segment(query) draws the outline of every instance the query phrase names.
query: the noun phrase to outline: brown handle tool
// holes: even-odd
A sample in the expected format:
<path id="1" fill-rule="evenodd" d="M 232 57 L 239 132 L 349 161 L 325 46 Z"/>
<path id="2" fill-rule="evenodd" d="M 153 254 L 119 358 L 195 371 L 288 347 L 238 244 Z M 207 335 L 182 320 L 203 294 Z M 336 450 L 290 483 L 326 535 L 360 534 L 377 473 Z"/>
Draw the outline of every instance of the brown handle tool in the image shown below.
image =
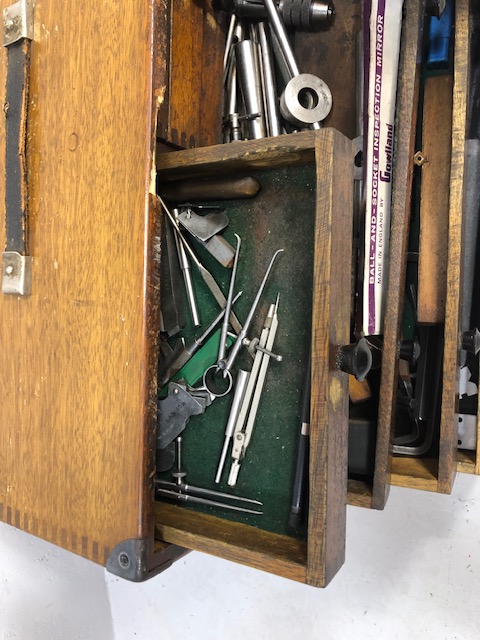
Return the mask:
<path id="1" fill-rule="evenodd" d="M 240 178 L 223 178 L 211 180 L 186 180 L 160 185 L 160 195 L 164 198 L 174 202 L 200 201 L 237 199 L 238 198 L 244 199 L 256 196 L 261 187 L 259 182 L 252 176 Z"/>

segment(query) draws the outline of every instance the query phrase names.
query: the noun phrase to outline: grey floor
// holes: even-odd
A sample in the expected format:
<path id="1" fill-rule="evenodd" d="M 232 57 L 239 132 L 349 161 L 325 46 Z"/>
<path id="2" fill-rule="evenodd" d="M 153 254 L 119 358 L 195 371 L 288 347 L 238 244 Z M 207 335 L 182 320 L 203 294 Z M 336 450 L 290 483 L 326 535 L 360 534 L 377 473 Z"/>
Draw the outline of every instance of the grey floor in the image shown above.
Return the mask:
<path id="1" fill-rule="evenodd" d="M 129 584 L 110 575 L 97 566 L 5 525 L 0 525 L 0 638 L 28 640 L 128 640 L 132 639 L 187 640 L 303 639 L 308 640 L 376 639 L 387 640 L 478 640 L 480 636 L 480 477 L 458 476 L 452 497 L 393 488 L 385 512 L 375 512 L 349 507 L 347 533 L 347 561 L 327 590 L 317 590 L 197 553 L 189 555 L 163 574 L 142 585 Z"/>

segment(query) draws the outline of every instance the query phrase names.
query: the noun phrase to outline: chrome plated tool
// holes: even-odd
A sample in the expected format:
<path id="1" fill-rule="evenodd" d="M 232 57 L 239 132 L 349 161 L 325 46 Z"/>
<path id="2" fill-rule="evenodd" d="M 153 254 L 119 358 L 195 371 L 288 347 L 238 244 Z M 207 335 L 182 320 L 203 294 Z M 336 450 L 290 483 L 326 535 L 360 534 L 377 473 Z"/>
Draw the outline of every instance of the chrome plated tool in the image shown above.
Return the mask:
<path id="1" fill-rule="evenodd" d="M 229 504 L 197 496 L 198 495 L 191 495 L 191 486 L 189 493 L 185 492 L 184 485 L 178 490 L 163 488 L 156 480 L 157 485 L 156 490 L 157 495 L 182 502 L 188 503 L 188 502 L 226 509 L 244 513 L 248 513 L 256 515 L 263 515 L 262 511 L 252 509 L 238 506 L 233 504 Z"/>
<path id="2" fill-rule="evenodd" d="M 283 22 L 279 8 L 274 0 L 263 0 L 269 22 L 278 46 L 281 51 L 279 62 L 281 67 L 286 66 L 290 79 L 288 80 L 280 101 L 280 109 L 284 118 L 297 126 L 310 126 L 315 129 L 320 129 L 320 121 L 326 118 L 332 108 L 332 96 L 328 85 L 322 80 L 312 74 L 301 74 Z"/>
<path id="3" fill-rule="evenodd" d="M 234 427 L 234 438 L 237 433 L 242 433 L 246 422 L 250 405 L 255 389 L 262 360 L 263 354 L 258 349 L 255 353 L 253 364 L 238 414 Z M 274 305 L 272 304 L 269 308 L 259 340 L 259 346 L 265 349 L 274 312 Z"/>
<path id="4" fill-rule="evenodd" d="M 295 30 L 314 31 L 327 27 L 331 24 L 334 16 L 334 6 L 329 2 L 325 2 L 322 0 L 276 0 L 282 18 L 286 26 Z M 264 19 L 266 15 L 265 7 L 262 0 L 226 0 L 219 2 L 221 8 L 227 11 L 232 11 L 237 17 L 258 20 Z"/>
<path id="5" fill-rule="evenodd" d="M 246 337 L 243 341 L 243 345 L 246 346 L 250 354 L 254 357 L 256 352 L 259 351 L 270 356 L 272 358 L 278 362 L 282 361 L 283 357 L 282 355 L 276 354 L 263 347 L 259 343 L 259 338 L 255 338 L 251 340 Z"/>
<path id="6" fill-rule="evenodd" d="M 265 107 L 265 118 L 267 133 L 270 137 L 280 135 L 282 131 L 280 121 L 278 106 L 278 100 L 275 82 L 275 72 L 272 54 L 269 42 L 269 35 L 264 21 L 259 21 L 256 26 L 258 40 L 260 45 L 263 73 L 263 88 Z"/>
<path id="7" fill-rule="evenodd" d="M 191 485 L 185 482 L 186 475 L 186 471 L 183 467 L 182 450 L 182 437 L 178 437 L 175 441 L 176 464 L 172 475 L 175 479 L 175 482 L 168 481 L 157 478 L 155 482 L 157 494 L 164 497 L 186 502 L 190 502 L 218 507 L 241 512 L 262 515 L 262 511 L 255 509 L 217 501 L 210 498 L 217 498 L 254 505 L 263 506 L 261 501 L 253 499 L 232 495 L 227 493 Z"/>
<path id="8" fill-rule="evenodd" d="M 195 293 L 191 276 L 191 272 L 190 263 L 184 247 L 179 237 L 179 229 L 174 227 L 175 238 L 180 265 L 184 279 L 185 287 L 193 324 L 197 328 L 201 323 Z M 179 211 L 178 209 L 174 209 L 172 213 L 176 220 L 178 219 Z"/>
<path id="9" fill-rule="evenodd" d="M 194 339 L 192 343 L 186 347 L 183 344 L 183 349 L 175 349 L 175 356 L 169 359 L 159 371 L 159 388 L 165 386 L 197 352 L 211 333 L 214 331 L 221 321 L 225 314 L 225 309 L 223 309 L 199 337 Z M 243 292 L 241 291 L 236 294 L 232 301 L 232 305 L 239 299 Z"/>
<path id="10" fill-rule="evenodd" d="M 177 231 L 182 244 L 198 269 L 202 278 L 217 302 L 222 309 L 225 308 L 226 303 L 226 299 L 219 286 L 211 274 L 201 263 L 184 237 L 177 222 L 162 198 L 157 195 L 158 200 L 169 218 L 172 224 Z M 238 334 L 242 331 L 242 327 L 234 313 L 230 313 L 230 323 L 235 332 Z"/>
<path id="11" fill-rule="evenodd" d="M 265 383 L 268 366 L 270 358 L 268 354 L 260 352 L 261 356 L 260 366 L 252 400 L 248 412 L 248 419 L 244 428 L 243 424 L 237 423 L 234 434 L 232 450 L 233 463 L 232 463 L 228 479 L 229 486 L 235 486 L 243 459 L 251 439 L 259 405 Z M 268 334 L 266 342 L 266 347 L 270 352 L 273 346 L 278 326 L 278 318 L 277 313 L 279 300 L 277 296 L 277 301 L 270 310 L 268 316 L 270 325 L 268 329 Z"/>
<path id="12" fill-rule="evenodd" d="M 239 415 L 241 407 L 245 395 L 247 384 L 251 373 L 241 369 L 239 369 L 231 408 L 225 431 L 225 438 L 215 478 L 215 484 L 220 482 L 230 442 L 234 432 L 235 425 Z"/>
<path id="13" fill-rule="evenodd" d="M 226 303 L 225 312 L 223 318 L 221 334 L 219 346 L 217 365 L 218 369 L 224 369 L 226 365 L 225 357 L 226 355 L 226 341 L 228 329 L 230 322 L 230 316 L 233 300 L 236 275 L 238 266 L 238 262 L 241 243 L 241 239 L 239 235 L 235 233 L 235 236 L 237 240 L 237 245 L 235 254 L 234 263 L 230 279 L 229 290 Z"/>
<path id="14" fill-rule="evenodd" d="M 198 495 L 202 495 L 228 499 L 235 501 L 244 502 L 261 506 L 264 506 L 261 501 L 234 495 L 228 493 L 195 486 L 182 482 L 178 483 L 159 479 L 160 480 L 156 480 L 156 485 L 166 489 L 179 489 L 185 493 L 197 493 Z"/>
<path id="15" fill-rule="evenodd" d="M 243 96 L 245 102 L 246 114 L 245 119 L 249 129 L 249 138 L 256 139 L 264 138 L 266 135 L 261 80 L 259 69 L 257 63 L 257 46 L 255 42 L 249 39 L 241 41 L 235 45 L 235 51 L 236 69 Z"/>
<path id="16" fill-rule="evenodd" d="M 225 377 L 231 369 L 240 349 L 243 345 L 243 341 L 246 337 L 247 332 L 251 323 L 262 294 L 276 258 L 280 253 L 284 252 L 284 248 L 276 251 L 271 260 L 262 281 L 243 327 L 239 333 L 237 339 L 230 352 L 224 369 L 223 369 Z"/>
<path id="17" fill-rule="evenodd" d="M 185 229 L 193 236 L 195 240 L 211 254 L 221 265 L 227 268 L 231 267 L 234 259 L 235 252 L 232 246 L 228 242 L 220 233 L 229 223 L 228 216 L 218 207 L 184 204 L 186 205 L 179 205 L 180 212 L 178 220 Z M 199 215 L 196 210 L 203 210 L 211 211 L 205 215 Z"/>

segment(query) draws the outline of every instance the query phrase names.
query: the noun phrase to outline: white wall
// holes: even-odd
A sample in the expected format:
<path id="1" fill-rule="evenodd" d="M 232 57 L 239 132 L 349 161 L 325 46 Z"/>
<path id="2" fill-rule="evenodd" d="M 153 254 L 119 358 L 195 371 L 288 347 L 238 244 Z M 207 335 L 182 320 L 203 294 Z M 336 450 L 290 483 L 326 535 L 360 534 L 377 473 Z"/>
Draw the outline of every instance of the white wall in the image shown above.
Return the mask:
<path id="1" fill-rule="evenodd" d="M 5 524 L 0 524 L 0 639 L 5 640 L 91 640 L 114 640 L 114 635 L 104 569 L 94 564 Z"/>
<path id="2" fill-rule="evenodd" d="M 269 638 L 280 640 L 358 640 L 478 640 L 480 636 L 480 477 L 458 476 L 452 497 L 393 488 L 385 512 L 348 508 L 347 563 L 326 590 L 317 590 L 197 553 L 190 554 L 150 582 L 135 586 L 107 574 L 99 567 L 6 526 L 0 526 L 0 638 L 28 640 L 69 640 L 79 638 L 87 640 L 224 640 L 261 640 Z"/>

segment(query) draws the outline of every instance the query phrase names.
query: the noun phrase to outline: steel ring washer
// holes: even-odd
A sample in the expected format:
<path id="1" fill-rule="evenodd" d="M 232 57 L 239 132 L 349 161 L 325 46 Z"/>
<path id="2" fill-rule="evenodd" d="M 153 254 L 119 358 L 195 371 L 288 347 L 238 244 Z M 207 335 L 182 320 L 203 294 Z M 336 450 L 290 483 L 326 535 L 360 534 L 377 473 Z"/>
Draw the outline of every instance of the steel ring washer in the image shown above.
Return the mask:
<path id="1" fill-rule="evenodd" d="M 288 82 L 281 97 L 280 104 L 280 109 L 283 117 L 290 122 L 300 127 L 324 120 L 330 112 L 332 105 L 332 94 L 327 84 L 315 75 L 305 73 L 294 77 Z M 311 108 L 305 107 L 300 101 L 300 97 L 303 92 L 315 100 Z"/>

